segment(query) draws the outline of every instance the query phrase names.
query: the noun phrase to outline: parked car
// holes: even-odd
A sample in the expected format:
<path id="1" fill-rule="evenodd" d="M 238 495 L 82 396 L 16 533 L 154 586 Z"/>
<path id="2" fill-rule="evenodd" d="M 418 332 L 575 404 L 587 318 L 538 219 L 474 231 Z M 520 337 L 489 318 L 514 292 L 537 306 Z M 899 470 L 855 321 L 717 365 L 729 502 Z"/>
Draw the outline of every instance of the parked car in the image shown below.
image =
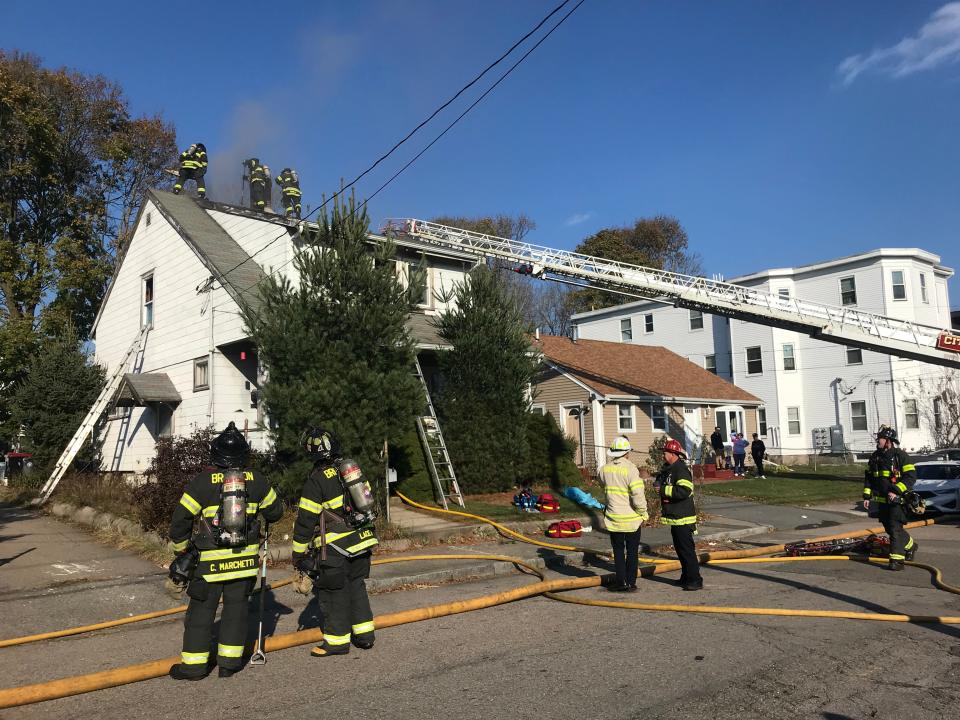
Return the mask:
<path id="1" fill-rule="evenodd" d="M 960 448 L 947 448 L 920 455 L 913 455 L 914 462 L 924 462 L 940 460 L 953 461 L 960 461 Z"/>
<path id="2" fill-rule="evenodd" d="M 925 501 L 927 509 L 947 513 L 953 513 L 960 512 L 960 461 L 946 460 L 916 462 L 917 480 L 913 488 Z"/>

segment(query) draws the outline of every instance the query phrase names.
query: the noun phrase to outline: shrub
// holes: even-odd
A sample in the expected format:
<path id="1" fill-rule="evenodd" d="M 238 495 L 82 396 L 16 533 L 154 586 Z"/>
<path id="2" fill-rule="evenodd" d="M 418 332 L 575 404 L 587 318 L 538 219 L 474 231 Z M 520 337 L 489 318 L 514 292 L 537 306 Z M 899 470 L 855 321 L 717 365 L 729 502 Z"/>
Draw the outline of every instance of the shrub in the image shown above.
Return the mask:
<path id="1" fill-rule="evenodd" d="M 654 438 L 648 449 L 646 462 L 646 466 L 652 476 L 656 475 L 664 465 L 664 461 L 663 449 L 666 443 L 670 439 L 665 433 Z"/>
<path id="2" fill-rule="evenodd" d="M 432 499 L 436 499 L 432 480 L 427 467 L 425 457 L 417 430 L 413 429 L 402 436 L 399 442 L 389 446 L 389 454 L 390 466 L 397 470 L 397 489 L 409 498 L 422 502 L 428 502 Z"/>
<path id="3" fill-rule="evenodd" d="M 565 437 L 551 413 L 542 415 L 531 413 L 526 418 L 526 436 L 529 449 L 525 464 L 521 465 L 518 480 L 522 485 L 533 485 L 548 483 L 552 489 L 557 490 L 565 486 L 580 485 L 583 478 L 573 459 L 576 451 L 576 442 L 570 438 Z"/>
<path id="4" fill-rule="evenodd" d="M 79 507 L 89 506 L 116 516 L 139 521 L 133 488 L 126 479 L 119 475 L 111 473 L 68 473 L 57 486 L 56 499 Z"/>
<path id="5" fill-rule="evenodd" d="M 137 512 L 141 525 L 148 530 L 155 530 L 165 534 L 168 529 L 172 514 L 188 482 L 193 476 L 209 466 L 209 444 L 214 434 L 213 430 L 205 429 L 194 432 L 190 437 L 159 438 L 156 444 L 156 453 L 145 475 L 145 482 L 134 490 Z"/>

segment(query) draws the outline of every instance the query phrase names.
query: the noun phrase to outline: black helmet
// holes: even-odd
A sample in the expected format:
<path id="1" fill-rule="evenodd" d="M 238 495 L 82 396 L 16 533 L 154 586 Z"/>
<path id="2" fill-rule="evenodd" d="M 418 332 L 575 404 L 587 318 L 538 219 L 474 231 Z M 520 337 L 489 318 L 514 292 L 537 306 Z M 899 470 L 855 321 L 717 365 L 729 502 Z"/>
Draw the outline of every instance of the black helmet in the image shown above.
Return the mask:
<path id="1" fill-rule="evenodd" d="M 909 491 L 902 496 L 903 503 L 912 514 L 916 515 L 920 515 L 924 514 L 926 509 L 925 500 L 920 494 L 914 491 Z"/>
<path id="2" fill-rule="evenodd" d="M 300 443 L 306 453 L 320 460 L 328 460 L 342 457 L 340 441 L 334 433 L 321 427 L 311 426 L 302 433 Z"/>
<path id="3" fill-rule="evenodd" d="M 887 426 L 881 426 L 881 427 L 876 436 L 878 440 L 883 439 L 888 440 L 898 445 L 899 443 L 897 432 L 894 428 Z"/>
<path id="4" fill-rule="evenodd" d="M 231 468 L 241 468 L 246 462 L 249 451 L 249 445 L 241 432 L 236 427 L 232 420 L 225 430 L 216 437 L 210 444 L 210 462 L 218 467 Z"/>
<path id="5" fill-rule="evenodd" d="M 196 145 L 197 149 L 206 152 L 206 148 L 204 144 L 202 143 L 196 143 Z"/>

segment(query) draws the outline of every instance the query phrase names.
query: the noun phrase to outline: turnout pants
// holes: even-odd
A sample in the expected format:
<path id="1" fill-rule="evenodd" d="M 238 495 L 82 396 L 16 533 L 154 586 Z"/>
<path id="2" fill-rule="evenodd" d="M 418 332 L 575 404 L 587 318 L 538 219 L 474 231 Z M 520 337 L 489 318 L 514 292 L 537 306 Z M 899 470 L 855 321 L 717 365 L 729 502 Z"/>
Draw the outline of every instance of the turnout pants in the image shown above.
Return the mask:
<path id="1" fill-rule="evenodd" d="M 247 630 L 248 608 L 248 599 L 255 582 L 255 578 L 244 578 L 223 582 L 209 582 L 198 578 L 191 581 L 187 590 L 190 600 L 184 621 L 183 650 L 180 659 L 186 671 L 199 676 L 207 675 L 208 670 L 210 643 L 217 608 L 222 595 L 223 602 L 217 649 L 217 666 L 238 671 L 243 665 L 243 656 Z"/>
<path id="2" fill-rule="evenodd" d="M 205 198 L 205 191 L 204 174 L 195 168 L 186 168 L 180 167 L 178 178 L 173 188 L 175 194 L 180 193 L 188 180 L 193 180 L 196 182 L 198 195 Z"/>
<path id="3" fill-rule="evenodd" d="M 351 640 L 371 645 L 374 638 L 373 616 L 364 581 L 369 576 L 371 559 L 370 552 L 354 558 L 347 558 L 328 546 L 327 559 L 314 582 L 318 599 L 323 615 L 324 646 L 331 652 L 348 652 Z"/>
<path id="4" fill-rule="evenodd" d="M 758 476 L 764 475 L 763 456 L 758 454 L 754 454 L 752 455 L 756 468 L 756 472 Z"/>
<path id="5" fill-rule="evenodd" d="M 695 524 L 670 526 L 673 543 L 682 568 L 680 581 L 681 585 L 702 583 L 694 539 Z"/>
<path id="6" fill-rule="evenodd" d="M 905 510 L 901 504 L 889 503 L 880 503 L 879 517 L 890 539 L 890 561 L 904 561 L 906 552 L 913 548 L 914 540 L 906 531 L 903 526 L 907 520 Z"/>
<path id="7" fill-rule="evenodd" d="M 299 197 L 283 194 L 283 204 L 286 216 L 295 216 L 296 218 L 300 218 L 301 212 L 301 205 Z"/>
<path id="8" fill-rule="evenodd" d="M 250 182 L 250 197 L 251 207 L 256 210 L 261 211 L 265 210 L 266 200 L 266 192 L 265 183 L 261 182 Z"/>
<path id="9" fill-rule="evenodd" d="M 610 532 L 610 538 L 614 557 L 616 576 L 619 585 L 636 586 L 638 571 L 638 553 L 641 534 L 639 527 L 635 532 Z"/>

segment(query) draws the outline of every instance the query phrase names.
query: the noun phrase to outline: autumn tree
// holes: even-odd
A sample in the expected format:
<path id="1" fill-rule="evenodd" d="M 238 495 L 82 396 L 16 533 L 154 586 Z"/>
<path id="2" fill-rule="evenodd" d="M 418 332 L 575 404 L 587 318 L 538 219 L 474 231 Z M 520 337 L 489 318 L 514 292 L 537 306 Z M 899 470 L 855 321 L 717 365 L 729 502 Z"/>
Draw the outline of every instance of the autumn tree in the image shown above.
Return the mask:
<path id="1" fill-rule="evenodd" d="M 7 419 L 9 390 L 23 377 L 30 358 L 45 337 L 57 336 L 70 323 L 81 340 L 86 339 L 108 282 L 118 245 L 128 236 L 145 188 L 163 182 L 162 169 L 176 161 L 175 131 L 160 118 L 132 118 L 120 87 L 100 76 L 88 76 L 66 69 L 46 70 L 34 56 L 0 51 L 0 259 L 0 409 L 0 425 Z"/>
<path id="2" fill-rule="evenodd" d="M 683 274 L 699 275 L 702 271 L 699 255 L 689 250 L 687 233 L 676 218 L 668 216 L 638 219 L 632 226 L 605 228 L 588 237 L 576 247 L 575 252 L 626 263 L 667 270 Z M 623 296 L 592 288 L 574 291 L 572 301 L 575 313 L 610 306 L 623 302 Z"/>

